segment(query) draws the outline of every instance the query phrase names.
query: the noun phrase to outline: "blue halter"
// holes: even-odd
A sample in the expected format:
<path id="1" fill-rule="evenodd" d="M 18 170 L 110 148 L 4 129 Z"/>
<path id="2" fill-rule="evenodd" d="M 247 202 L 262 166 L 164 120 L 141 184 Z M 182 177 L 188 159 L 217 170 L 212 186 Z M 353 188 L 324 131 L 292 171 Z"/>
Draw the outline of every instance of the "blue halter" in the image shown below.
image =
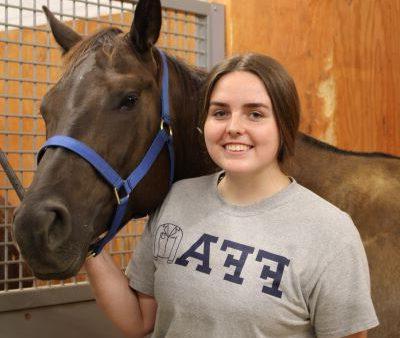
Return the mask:
<path id="1" fill-rule="evenodd" d="M 122 179 L 114 169 L 99 155 L 92 149 L 83 143 L 73 138 L 67 136 L 59 135 L 54 136 L 48 139 L 39 151 L 38 156 L 38 163 L 48 147 L 61 147 L 69 150 L 80 156 L 91 164 L 113 188 L 118 204 L 111 226 L 108 227 L 108 231 L 105 235 L 90 246 L 89 253 L 95 256 L 100 253 L 103 248 L 116 234 L 124 225 L 121 223 L 126 210 L 130 194 L 136 186 L 147 173 L 154 162 L 166 144 L 168 146 L 170 161 L 170 184 L 172 184 L 174 176 L 174 155 L 172 133 L 170 125 L 171 121 L 169 113 L 169 81 L 167 60 L 165 54 L 159 50 L 162 60 L 161 124 L 160 129 L 139 165 L 136 167 L 126 180 Z"/>

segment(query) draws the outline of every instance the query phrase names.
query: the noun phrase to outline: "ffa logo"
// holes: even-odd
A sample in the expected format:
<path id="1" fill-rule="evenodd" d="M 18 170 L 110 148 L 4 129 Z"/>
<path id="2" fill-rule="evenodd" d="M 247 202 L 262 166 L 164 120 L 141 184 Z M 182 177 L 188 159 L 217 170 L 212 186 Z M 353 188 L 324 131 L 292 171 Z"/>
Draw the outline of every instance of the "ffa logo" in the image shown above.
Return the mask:
<path id="1" fill-rule="evenodd" d="M 156 233 L 154 245 L 154 259 L 156 260 L 160 258 L 164 259 L 165 258 L 167 259 L 167 263 L 173 263 L 177 251 L 183 235 L 182 229 L 175 225 L 170 223 L 166 223 L 159 226 Z"/>

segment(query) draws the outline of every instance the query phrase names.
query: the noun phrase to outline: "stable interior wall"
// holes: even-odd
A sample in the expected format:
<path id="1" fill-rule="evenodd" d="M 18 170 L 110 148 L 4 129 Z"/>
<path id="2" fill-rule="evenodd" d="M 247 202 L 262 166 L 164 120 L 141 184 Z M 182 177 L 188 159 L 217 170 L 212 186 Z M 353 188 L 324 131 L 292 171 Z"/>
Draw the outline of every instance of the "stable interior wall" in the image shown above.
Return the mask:
<path id="1" fill-rule="evenodd" d="M 226 6 L 226 45 L 227 55 L 249 52 L 256 52 L 269 55 L 280 61 L 288 70 L 295 79 L 302 103 L 301 130 L 319 139 L 348 150 L 367 151 L 377 151 L 400 155 L 400 97 L 396 92 L 400 87 L 400 1 L 348 0 L 215 0 Z"/>

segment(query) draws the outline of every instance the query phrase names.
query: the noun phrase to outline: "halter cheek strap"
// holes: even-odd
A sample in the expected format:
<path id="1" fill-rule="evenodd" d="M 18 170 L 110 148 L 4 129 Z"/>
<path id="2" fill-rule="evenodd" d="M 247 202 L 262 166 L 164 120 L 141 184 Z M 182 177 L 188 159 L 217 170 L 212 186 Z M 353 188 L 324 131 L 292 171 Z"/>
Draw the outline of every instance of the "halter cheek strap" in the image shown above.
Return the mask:
<path id="1" fill-rule="evenodd" d="M 119 175 L 103 158 L 87 145 L 75 139 L 68 136 L 58 135 L 49 138 L 38 153 L 38 163 L 48 147 L 61 147 L 69 150 L 75 153 L 90 163 L 113 188 L 118 204 L 112 223 L 104 237 L 100 239 L 90 246 L 89 253 L 95 256 L 100 253 L 103 248 L 116 234 L 124 225 L 122 221 L 125 214 L 131 192 L 147 173 L 166 144 L 168 148 L 170 160 L 170 172 L 169 183 L 172 184 L 174 176 L 174 153 L 172 135 L 170 124 L 170 116 L 168 111 L 169 105 L 169 81 L 167 60 L 165 54 L 159 50 L 162 60 L 162 69 L 161 118 L 160 129 L 139 165 L 134 169 L 127 179 L 122 179 Z"/>

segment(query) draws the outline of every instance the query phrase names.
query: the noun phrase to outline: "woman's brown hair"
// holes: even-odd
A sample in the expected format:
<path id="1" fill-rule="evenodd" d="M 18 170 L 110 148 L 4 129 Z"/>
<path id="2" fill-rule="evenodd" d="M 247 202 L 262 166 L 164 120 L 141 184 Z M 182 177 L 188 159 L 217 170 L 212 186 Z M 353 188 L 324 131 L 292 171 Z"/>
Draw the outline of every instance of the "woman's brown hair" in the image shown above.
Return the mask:
<path id="1" fill-rule="evenodd" d="M 278 161 L 282 162 L 286 157 L 294 155 L 294 148 L 295 140 L 299 125 L 300 115 L 300 105 L 297 90 L 294 82 L 292 78 L 281 64 L 272 58 L 264 55 L 251 53 L 232 57 L 222 62 L 214 67 L 208 76 L 205 85 L 203 107 L 200 118 L 200 126 L 202 130 L 208 113 L 210 98 L 214 88 L 219 79 L 226 74 L 236 71 L 245 71 L 253 73 L 261 79 L 271 100 L 273 110 L 277 123 L 280 135 L 280 148 L 278 152 Z"/>

